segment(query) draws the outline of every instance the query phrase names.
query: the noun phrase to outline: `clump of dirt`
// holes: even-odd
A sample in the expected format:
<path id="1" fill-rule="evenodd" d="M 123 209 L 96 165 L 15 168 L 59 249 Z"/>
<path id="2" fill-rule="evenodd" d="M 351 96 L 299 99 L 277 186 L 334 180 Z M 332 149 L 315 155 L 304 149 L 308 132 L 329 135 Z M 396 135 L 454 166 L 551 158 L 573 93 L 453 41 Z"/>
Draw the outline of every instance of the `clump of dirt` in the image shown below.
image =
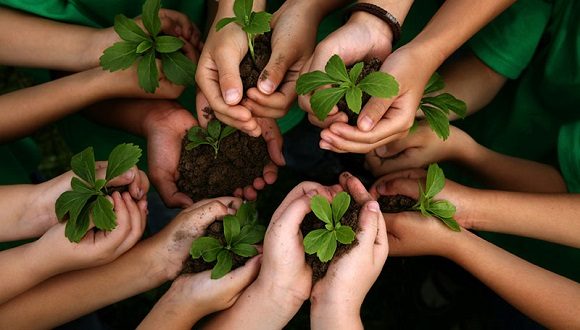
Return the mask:
<path id="1" fill-rule="evenodd" d="M 313 273 L 313 282 L 315 282 L 322 278 L 326 273 L 331 261 L 327 262 L 321 262 L 315 253 L 311 255 L 306 254 L 306 263 L 311 266 Z M 361 207 L 355 203 L 351 203 L 348 210 L 341 219 L 341 224 L 351 227 L 355 233 L 358 232 L 358 217 Z M 324 223 L 311 212 L 305 218 L 302 223 L 300 228 L 303 236 L 305 236 L 310 232 L 314 230 L 324 228 Z M 334 260 L 341 257 L 347 253 L 359 243 L 356 239 L 349 245 L 345 245 L 338 242 L 337 248 L 332 260 Z"/>
<path id="2" fill-rule="evenodd" d="M 180 175 L 177 185 L 179 190 L 189 196 L 194 201 L 208 198 L 232 195 L 235 190 L 252 184 L 255 178 L 262 176 L 264 166 L 270 162 L 266 144 L 263 138 L 253 138 L 237 130 L 236 132 L 222 140 L 217 157 L 211 145 L 201 145 L 189 151 L 185 149 L 185 145 L 189 142 L 186 135 L 182 143 L 182 153 L 178 168 Z"/>
<path id="3" fill-rule="evenodd" d="M 266 66 L 270 59 L 272 50 L 271 49 L 271 31 L 262 35 L 258 35 L 255 39 L 254 43 L 255 63 L 249 52 L 245 56 L 240 64 L 240 74 L 242 78 L 243 88 L 245 94 L 247 90 L 253 87 L 256 87 L 261 73 Z M 267 72 L 263 78 L 263 79 L 267 78 Z"/>
<path id="4" fill-rule="evenodd" d="M 212 269 L 215 265 L 217 261 L 210 263 L 206 263 L 203 258 L 193 259 L 190 256 L 185 262 L 181 273 L 184 274 L 193 273 L 197 273 Z M 225 238 L 223 230 L 223 222 L 219 221 L 214 221 L 206 230 L 205 236 L 212 237 L 218 239 L 221 243 L 225 245 Z M 233 255 L 233 261 L 232 270 L 237 268 L 243 266 L 248 258 L 245 258 L 235 254 L 231 254 Z"/>
<path id="5" fill-rule="evenodd" d="M 358 83 L 368 75 L 373 72 L 379 71 L 382 64 L 378 58 L 372 58 L 374 59 L 364 61 L 364 66 L 362 71 L 356 83 Z M 346 102 L 346 100 L 344 97 L 338 102 L 337 106 L 339 110 L 344 112 L 348 115 L 349 121 L 348 120 L 349 125 L 355 126 L 357 122 L 358 114 L 356 114 L 349 109 Z M 371 96 L 363 91 L 362 102 L 362 108 L 370 100 Z M 353 67 L 351 66 L 347 68 L 349 70 Z"/>
<path id="6" fill-rule="evenodd" d="M 383 213 L 397 213 L 406 211 L 410 210 L 417 202 L 416 200 L 407 196 L 403 195 L 392 195 L 388 196 L 383 196 L 379 197 L 377 201 L 379 204 L 380 208 Z"/>

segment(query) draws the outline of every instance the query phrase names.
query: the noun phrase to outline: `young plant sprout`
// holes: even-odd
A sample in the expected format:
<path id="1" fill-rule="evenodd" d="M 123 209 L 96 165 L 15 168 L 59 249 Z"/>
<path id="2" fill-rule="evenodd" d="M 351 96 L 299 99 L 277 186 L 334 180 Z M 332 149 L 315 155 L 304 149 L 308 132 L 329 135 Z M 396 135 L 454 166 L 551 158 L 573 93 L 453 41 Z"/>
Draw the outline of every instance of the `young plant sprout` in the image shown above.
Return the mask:
<path id="1" fill-rule="evenodd" d="M 340 221 L 350 206 L 351 197 L 345 192 L 340 192 L 334 198 L 331 205 L 324 197 L 319 195 L 315 196 L 311 199 L 311 208 L 316 217 L 325 223 L 324 229 L 317 229 L 310 232 L 304 238 L 303 243 L 306 253 L 311 254 L 316 253 L 321 262 L 327 262 L 331 260 L 337 248 L 337 242 L 347 245 L 352 243 L 355 238 L 355 233 L 350 226 L 343 226 Z"/>
<path id="2" fill-rule="evenodd" d="M 196 65 L 179 50 L 184 46 L 184 42 L 178 38 L 171 36 L 160 36 L 161 28 L 161 22 L 159 16 L 160 0 L 148 0 L 143 4 L 142 21 L 146 31 L 141 28 L 132 20 L 121 14 L 115 17 L 114 29 L 122 40 L 105 50 L 100 60 L 101 67 L 112 72 L 129 68 L 137 61 L 139 61 L 137 69 L 139 84 L 147 93 L 154 93 L 159 86 L 158 78 L 159 74 L 155 60 L 160 57 L 165 77 L 173 83 L 181 85 L 195 84 L 195 75 Z"/>
<path id="3" fill-rule="evenodd" d="M 258 224 L 257 212 L 251 204 L 244 203 L 238 210 L 235 216 L 227 215 L 223 218 L 223 225 L 225 241 L 221 241 L 217 238 L 205 236 L 197 239 L 193 241 L 190 251 L 192 258 L 195 259 L 202 257 L 206 263 L 217 262 L 211 271 L 211 279 L 218 279 L 229 273 L 232 267 L 234 255 L 249 258 L 259 254 L 253 245 L 263 240 L 266 229 L 263 225 Z"/>
<path id="4" fill-rule="evenodd" d="M 419 185 L 420 195 L 418 201 L 412 208 L 413 210 L 420 211 L 423 216 L 427 217 L 432 216 L 439 219 L 453 231 L 459 231 L 461 230 L 459 225 L 453 217 L 456 211 L 456 207 L 450 202 L 446 200 L 434 200 L 434 197 L 444 188 L 445 182 L 445 177 L 442 169 L 436 164 L 431 164 L 428 169 L 425 189 L 424 190 L 420 182 Z"/>
<path id="5" fill-rule="evenodd" d="M 235 128 L 228 126 L 222 127 L 221 123 L 217 120 L 213 119 L 208 124 L 207 129 L 197 126 L 192 127 L 188 132 L 188 140 L 191 142 L 186 145 L 185 150 L 191 150 L 201 145 L 209 145 L 214 149 L 215 153 L 215 157 L 217 157 L 219 151 L 220 143 L 224 138 L 234 133 L 236 130 Z"/>
<path id="6" fill-rule="evenodd" d="M 349 109 L 356 114 L 361 112 L 363 92 L 375 97 L 385 98 L 389 98 L 398 94 L 399 90 L 399 86 L 394 77 L 386 73 L 380 72 L 373 72 L 359 81 L 360 76 L 364 67 L 364 63 L 360 62 L 354 65 L 348 72 L 345 64 L 338 55 L 333 55 L 327 63 L 325 67 L 325 72 L 319 71 L 312 72 L 301 75 L 298 80 L 296 90 L 299 95 L 305 95 L 314 91 L 310 101 L 312 109 L 319 120 L 324 120 L 335 105 L 344 97 Z M 332 86 L 326 89 L 317 89 L 326 85 Z"/>
<path id="7" fill-rule="evenodd" d="M 456 98 L 448 93 L 443 93 L 435 96 L 424 96 L 420 103 L 420 110 L 422 110 L 428 123 L 431 128 L 442 140 L 446 140 L 450 134 L 449 125 L 449 119 L 448 117 L 450 110 L 456 114 L 461 118 L 465 117 L 467 110 L 466 103 Z M 424 93 L 426 95 L 442 90 L 444 87 L 444 81 L 438 73 L 434 73 L 426 86 Z"/>
<path id="8" fill-rule="evenodd" d="M 272 14 L 265 12 L 253 12 L 253 0 L 235 0 L 233 10 L 236 17 L 228 17 L 220 20 L 216 25 L 216 31 L 220 30 L 229 24 L 234 23 L 238 24 L 247 35 L 248 45 L 251 57 L 255 64 L 254 41 L 257 36 L 271 31 L 270 22 Z"/>
<path id="9" fill-rule="evenodd" d="M 142 151 L 139 147 L 132 144 L 121 144 L 114 148 L 109 156 L 105 179 L 96 179 L 96 169 L 93 148 L 89 147 L 80 153 L 73 156 L 71 160 L 72 171 L 79 177 L 73 177 L 71 181 L 72 191 L 67 191 L 60 195 L 56 202 L 55 207 L 56 214 L 59 221 L 67 221 L 65 229 L 65 236 L 72 242 L 78 243 L 88 231 L 91 215 L 95 227 L 101 230 L 110 231 L 116 227 L 116 216 L 113 210 L 113 204 L 105 197 L 109 194 L 106 185 L 110 180 L 124 173 L 136 164 L 141 156 Z"/>

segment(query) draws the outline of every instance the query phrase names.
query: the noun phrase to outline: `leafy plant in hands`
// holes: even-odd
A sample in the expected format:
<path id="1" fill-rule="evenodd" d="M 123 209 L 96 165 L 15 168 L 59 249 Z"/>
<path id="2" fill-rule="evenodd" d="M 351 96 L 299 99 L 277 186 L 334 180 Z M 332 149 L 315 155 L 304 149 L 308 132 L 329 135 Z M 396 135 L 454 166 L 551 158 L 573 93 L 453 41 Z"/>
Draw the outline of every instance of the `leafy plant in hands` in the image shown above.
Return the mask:
<path id="1" fill-rule="evenodd" d="M 168 80 L 176 84 L 183 85 L 194 84 L 196 65 L 187 58 L 180 50 L 184 46 L 184 42 L 178 38 L 171 36 L 159 35 L 161 31 L 161 22 L 159 16 L 160 0 L 146 0 L 143 6 L 142 19 L 146 32 L 142 29 L 132 20 L 121 14 L 115 17 L 114 29 L 123 41 L 118 42 L 106 49 L 100 59 L 100 63 L 103 68 L 112 72 L 129 68 L 138 61 L 137 72 L 140 86 L 148 93 L 154 93 L 159 86 L 158 78 L 159 74 L 156 62 L 157 56 L 161 59 L 163 71 Z"/>
<path id="2" fill-rule="evenodd" d="M 445 182 L 445 177 L 442 169 L 436 164 L 431 164 L 428 169 L 425 190 L 419 182 L 419 186 L 420 194 L 418 202 L 412 207 L 413 210 L 420 211 L 424 217 L 432 216 L 439 219 L 453 231 L 459 231 L 461 230 L 459 225 L 453 217 L 456 211 L 456 207 L 450 202 L 446 200 L 434 200 L 434 197 L 444 188 Z"/>
<path id="3" fill-rule="evenodd" d="M 252 204 L 244 203 L 238 210 L 235 216 L 227 215 L 223 218 L 223 224 L 225 243 L 216 238 L 207 236 L 199 238 L 193 241 L 190 251 L 193 260 L 202 257 L 206 263 L 217 262 L 211 271 L 211 279 L 218 279 L 229 273 L 232 267 L 234 254 L 248 259 L 258 254 L 257 249 L 252 245 L 262 241 L 264 237 L 266 229 L 263 225 L 258 224 L 257 212 Z"/>
<path id="4" fill-rule="evenodd" d="M 65 229 L 65 236 L 72 242 L 78 243 L 88 231 L 91 216 L 96 228 L 107 231 L 113 230 L 116 226 L 116 216 L 113 210 L 113 204 L 105 197 L 109 194 L 106 185 L 112 179 L 124 173 L 136 164 L 141 156 L 142 152 L 140 148 L 132 144 L 121 144 L 114 148 L 109 155 L 105 179 L 96 179 L 96 168 L 93 148 L 89 147 L 72 157 L 71 162 L 72 171 L 79 177 L 73 177 L 71 181 L 72 191 L 67 191 L 60 195 L 55 204 L 56 215 L 59 221 L 67 221 Z"/>
<path id="5" fill-rule="evenodd" d="M 247 35 L 248 45 L 251 57 L 255 64 L 254 40 L 257 36 L 265 33 L 271 31 L 270 22 L 272 14 L 265 12 L 253 12 L 253 0 L 235 0 L 233 10 L 236 17 L 228 17 L 220 20 L 216 25 L 216 31 L 220 30 L 229 24 L 234 23 L 238 24 Z"/>
<path id="6" fill-rule="evenodd" d="M 327 262 L 331 260 L 337 248 L 337 242 L 347 245 L 352 243 L 355 238 L 355 233 L 351 227 L 342 225 L 340 221 L 350 206 L 351 198 L 346 192 L 340 192 L 334 198 L 331 205 L 325 197 L 319 195 L 315 196 L 311 199 L 311 208 L 316 217 L 325 223 L 325 227 L 321 229 L 317 229 L 310 232 L 306 235 L 303 241 L 305 252 L 309 254 L 316 253 L 321 262 Z"/>
<path id="7" fill-rule="evenodd" d="M 348 71 L 344 62 L 337 54 L 330 58 L 325 67 L 325 72 L 319 71 L 315 71 L 301 75 L 297 81 L 296 91 L 300 95 L 305 95 L 314 91 L 310 101 L 313 110 L 318 119 L 322 121 L 327 118 L 328 114 L 337 103 L 344 97 L 349 109 L 356 114 L 360 113 L 362 105 L 362 97 L 364 92 L 374 97 L 386 98 L 390 98 L 398 94 L 399 90 L 399 85 L 393 76 L 383 72 L 373 72 L 362 79 L 359 79 L 365 64 L 362 61 L 356 64 Z M 332 87 L 325 89 L 317 89 L 327 85 Z"/>
<path id="8" fill-rule="evenodd" d="M 221 123 L 217 120 L 213 119 L 207 124 L 207 129 L 197 126 L 192 127 L 188 132 L 188 139 L 190 142 L 185 146 L 186 150 L 191 150 L 201 145 L 210 145 L 214 149 L 215 153 L 215 157 L 217 157 L 219 150 L 220 143 L 223 139 L 232 134 L 237 130 L 232 127 L 228 126 L 222 127 Z"/>
<path id="9" fill-rule="evenodd" d="M 467 112 L 467 107 L 464 101 L 458 99 L 448 93 L 444 93 L 434 96 L 424 96 L 420 103 L 420 110 L 422 110 L 428 123 L 431 128 L 441 139 L 446 140 L 450 134 L 449 125 L 449 120 L 448 116 L 450 111 L 456 113 L 460 118 L 464 118 Z M 444 87 L 444 81 L 438 73 L 434 73 L 426 86 L 424 93 L 426 95 L 442 90 Z"/>

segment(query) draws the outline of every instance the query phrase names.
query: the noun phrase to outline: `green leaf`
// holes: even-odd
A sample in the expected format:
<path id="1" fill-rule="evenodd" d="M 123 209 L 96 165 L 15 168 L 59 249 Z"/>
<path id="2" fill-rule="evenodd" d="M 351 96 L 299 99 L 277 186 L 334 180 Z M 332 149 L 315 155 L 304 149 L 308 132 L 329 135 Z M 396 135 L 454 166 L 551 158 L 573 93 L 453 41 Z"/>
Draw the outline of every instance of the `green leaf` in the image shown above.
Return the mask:
<path id="1" fill-rule="evenodd" d="M 150 34 L 150 35 L 154 37 L 158 35 L 161 29 L 161 22 L 159 16 L 160 4 L 160 0 L 146 0 L 142 8 L 142 18 L 143 24 L 147 30 Z"/>
<path id="2" fill-rule="evenodd" d="M 220 31 L 223 28 L 229 24 L 233 22 L 237 22 L 239 18 L 235 17 L 228 17 L 220 20 L 216 25 L 216 31 Z M 241 26 L 241 23 L 240 24 Z"/>
<path id="3" fill-rule="evenodd" d="M 306 254 L 312 254 L 317 252 L 320 248 L 326 234 L 331 232 L 325 229 L 318 229 L 310 232 L 304 237 L 303 243 L 305 250 Z"/>
<path id="4" fill-rule="evenodd" d="M 439 165 L 435 163 L 429 165 L 427 173 L 426 183 L 425 194 L 427 198 L 433 198 L 437 194 L 444 188 L 445 182 L 445 177 L 442 169 L 438 166 Z"/>
<path id="5" fill-rule="evenodd" d="M 248 21 L 252 12 L 253 2 L 253 0 L 235 0 L 234 3 L 233 10 L 235 15 L 239 18 L 245 22 Z"/>
<path id="6" fill-rule="evenodd" d="M 350 78 L 345 65 L 341 58 L 337 55 L 333 55 L 327 63 L 325 67 L 325 71 L 332 79 L 344 82 L 350 82 Z"/>
<path id="7" fill-rule="evenodd" d="M 321 238 L 321 244 L 317 252 L 318 259 L 323 262 L 327 262 L 331 260 L 336 250 L 337 244 L 336 231 L 330 232 L 327 231 L 325 235 Z"/>
<path id="8" fill-rule="evenodd" d="M 356 114 L 359 114 L 361 110 L 362 104 L 362 90 L 358 87 L 355 87 L 357 86 L 347 89 L 345 97 L 347 104 L 348 108 L 353 112 Z"/>
<path id="9" fill-rule="evenodd" d="M 260 242 L 264 239 L 266 227 L 262 225 L 254 225 L 250 224 L 242 227 L 240 233 L 237 238 L 234 242 L 234 245 L 240 243 L 251 244 L 255 244 Z"/>
<path id="10" fill-rule="evenodd" d="M 65 229 L 65 235 L 70 241 L 75 243 L 79 243 L 88 231 L 89 229 L 90 218 L 89 217 L 89 212 L 93 204 L 94 203 L 89 204 L 84 206 L 76 219 L 72 220 L 72 218 L 68 220 Z"/>
<path id="11" fill-rule="evenodd" d="M 328 89 L 319 90 L 314 93 L 311 98 L 310 102 L 313 110 L 316 116 L 319 120 L 323 121 L 327 118 L 328 114 L 346 93 L 346 89 L 342 88 L 326 88 Z"/>
<path id="12" fill-rule="evenodd" d="M 137 59 L 139 55 L 135 52 L 138 45 L 139 44 L 123 41 L 122 42 L 118 42 L 113 45 L 105 50 L 103 54 L 100 58 L 100 64 L 103 69 L 108 70 L 112 72 L 129 68 L 133 65 Z"/>
<path id="13" fill-rule="evenodd" d="M 71 159 L 71 167 L 74 173 L 90 185 L 94 187 L 95 181 L 95 174 L 96 168 L 95 161 L 94 152 L 92 147 L 88 147 L 81 152 L 75 155 Z"/>
<path id="14" fill-rule="evenodd" d="M 364 62 L 360 62 L 356 64 L 350 69 L 349 74 L 350 81 L 354 84 L 356 84 L 359 77 L 364 67 Z"/>
<path id="15" fill-rule="evenodd" d="M 246 257 L 247 258 L 252 257 L 258 254 L 258 253 L 257 249 L 253 246 L 249 244 L 244 243 L 241 243 L 234 245 L 231 250 L 234 253 L 242 257 Z"/>
<path id="16" fill-rule="evenodd" d="M 110 231 L 114 229 L 117 225 L 116 220 L 116 216 L 113 210 L 113 205 L 106 197 L 99 195 L 96 200 L 92 209 L 93 222 L 96 228 L 103 230 Z"/>
<path id="17" fill-rule="evenodd" d="M 235 239 L 239 236 L 240 232 L 240 225 L 238 219 L 234 216 L 230 215 L 226 215 L 223 219 L 224 232 L 225 236 L 226 243 L 231 246 Z"/>
<path id="18" fill-rule="evenodd" d="M 198 126 L 194 126 L 188 130 L 188 139 L 193 142 L 193 141 L 197 141 L 202 140 L 205 138 L 207 131 L 203 129 L 204 128 Z"/>
<path id="19" fill-rule="evenodd" d="M 444 140 L 448 139 L 449 133 L 449 120 L 446 114 L 441 110 L 437 108 L 431 106 L 425 105 L 421 105 L 420 108 L 423 112 L 428 123 L 431 128 L 436 134 L 439 137 Z"/>
<path id="20" fill-rule="evenodd" d="M 464 101 L 459 100 L 452 95 L 448 93 L 444 93 L 436 96 L 430 97 L 424 97 L 421 101 L 422 104 L 430 104 L 440 109 L 444 109 L 446 113 L 452 111 L 462 118 L 466 115 L 467 111 L 467 107 Z"/>
<path id="21" fill-rule="evenodd" d="M 437 217 L 438 218 L 451 218 L 455 215 L 456 209 L 454 205 L 448 201 L 444 200 L 439 200 L 437 201 L 431 202 L 429 205 L 428 212 Z"/>
<path id="22" fill-rule="evenodd" d="M 296 89 L 297 94 L 301 95 L 305 95 L 311 92 L 320 87 L 327 85 L 331 85 L 337 83 L 337 82 L 324 72 L 320 71 L 314 71 L 302 75 L 298 78 L 297 82 Z"/>
<path id="23" fill-rule="evenodd" d="M 146 40 L 149 40 L 149 36 L 132 20 L 121 14 L 115 16 L 114 23 L 114 29 L 116 32 L 123 40 L 136 43 L 139 43 Z"/>
<path id="24" fill-rule="evenodd" d="M 220 137 L 221 129 L 221 125 L 219 121 L 217 120 L 212 120 L 208 123 L 207 128 L 208 135 L 216 140 Z"/>
<path id="25" fill-rule="evenodd" d="M 217 255 L 217 262 L 212 270 L 211 275 L 211 279 L 218 279 L 224 276 L 231 270 L 233 262 L 231 254 L 228 250 L 221 250 Z"/>
<path id="26" fill-rule="evenodd" d="M 161 54 L 161 56 L 163 71 L 168 80 L 175 84 L 187 86 L 188 85 L 195 85 L 196 64 L 180 52 L 173 52 L 175 53 Z"/>
<path id="27" fill-rule="evenodd" d="M 356 235 L 355 233 L 350 226 L 342 226 L 338 228 L 336 228 L 336 235 L 337 241 L 341 243 L 346 245 L 351 244 L 354 240 Z"/>
<path id="28" fill-rule="evenodd" d="M 372 72 L 364 78 L 361 81 L 357 86 L 365 92 L 370 95 L 374 97 L 386 98 L 390 98 L 396 96 L 399 92 L 399 87 L 398 83 L 393 76 L 383 72 Z"/>
<path id="29" fill-rule="evenodd" d="M 245 202 L 241 204 L 236 213 L 236 217 L 237 217 L 241 227 L 246 226 L 244 225 L 248 224 L 252 223 L 255 218 L 254 215 L 257 213 L 255 209 L 252 204 L 248 202 Z"/>
<path id="30" fill-rule="evenodd" d="M 100 191 L 106 185 L 107 181 L 104 179 L 97 179 L 95 183 L 95 187 L 94 187 L 96 191 Z"/>
<path id="31" fill-rule="evenodd" d="M 440 75 L 436 72 L 430 77 L 430 78 L 425 88 L 424 93 L 425 94 L 429 94 L 440 90 L 444 88 L 444 82 Z"/>
<path id="32" fill-rule="evenodd" d="M 451 229 L 454 231 L 459 232 L 461 231 L 461 227 L 460 226 L 455 219 L 451 218 L 439 218 L 441 221 Z"/>
<path id="33" fill-rule="evenodd" d="M 270 23 L 272 14 L 265 12 L 258 12 L 256 13 L 252 13 L 250 16 L 249 24 L 242 27 L 242 30 L 248 34 L 253 35 L 257 35 L 265 33 L 271 31 Z"/>
<path id="34" fill-rule="evenodd" d="M 222 130 L 219 140 L 222 140 L 228 136 L 236 132 L 238 130 L 234 127 L 228 126 L 225 126 Z"/>
<path id="35" fill-rule="evenodd" d="M 168 53 L 175 52 L 179 50 L 183 47 L 185 43 L 180 39 L 172 36 L 160 36 L 155 39 L 155 50 L 161 53 Z"/>
<path id="36" fill-rule="evenodd" d="M 190 249 L 190 254 L 193 259 L 197 259 L 203 256 L 204 262 L 212 262 L 217 259 L 217 255 L 223 248 L 221 242 L 215 238 L 211 237 L 201 237 L 194 240 Z"/>
<path id="37" fill-rule="evenodd" d="M 194 141 L 192 142 L 187 144 L 185 148 L 185 149 L 189 151 L 200 146 L 201 145 L 208 145 L 212 146 L 212 144 L 206 141 Z"/>
<path id="38" fill-rule="evenodd" d="M 124 173 L 137 164 L 142 153 L 141 149 L 137 146 L 133 144 L 129 143 L 125 143 L 117 146 L 113 149 L 109 155 L 107 168 L 106 175 L 105 179 L 108 181 Z"/>
<path id="39" fill-rule="evenodd" d="M 331 204 L 334 221 L 335 224 L 339 223 L 342 218 L 350 206 L 351 198 L 349 194 L 345 192 L 339 192 L 334 198 Z"/>
<path id="40" fill-rule="evenodd" d="M 153 45 L 151 41 L 149 40 L 144 40 L 137 46 L 136 53 L 141 54 L 142 54 L 151 49 Z"/>
<path id="41" fill-rule="evenodd" d="M 314 213 L 319 219 L 328 224 L 333 225 L 332 217 L 333 215 L 330 204 L 326 198 L 320 195 L 315 195 L 317 196 L 312 197 L 310 203 L 311 208 Z"/>
<path id="42" fill-rule="evenodd" d="M 55 204 L 55 209 L 58 221 L 63 221 L 66 215 L 69 214 L 69 221 L 72 220 L 75 222 L 81 211 L 90 198 L 94 195 L 94 192 L 88 193 L 89 192 L 70 191 L 66 191 L 60 195 Z"/>
<path id="43" fill-rule="evenodd" d="M 154 93 L 159 85 L 158 76 L 158 72 L 156 64 L 155 51 L 151 50 L 145 54 L 139 62 L 137 71 L 139 80 L 139 85 L 148 93 Z"/>
<path id="44" fill-rule="evenodd" d="M 83 181 L 76 177 L 71 178 L 71 186 L 73 191 L 86 194 L 92 195 L 96 195 L 100 189 L 96 186 L 96 183 L 94 188 L 90 187 Z M 100 180 L 95 181 L 98 182 L 102 180 Z"/>

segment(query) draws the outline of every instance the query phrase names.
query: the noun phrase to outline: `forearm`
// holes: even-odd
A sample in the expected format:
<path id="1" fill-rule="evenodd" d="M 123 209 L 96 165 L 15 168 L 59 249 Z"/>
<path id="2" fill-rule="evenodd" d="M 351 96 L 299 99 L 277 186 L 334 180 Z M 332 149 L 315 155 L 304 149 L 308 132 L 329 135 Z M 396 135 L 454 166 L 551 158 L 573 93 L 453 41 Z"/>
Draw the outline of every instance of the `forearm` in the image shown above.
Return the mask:
<path id="1" fill-rule="evenodd" d="M 9 186 L 0 186 L 0 217 L 2 220 L 0 224 L 0 242 L 5 242 L 28 238 L 37 237 L 35 234 L 43 234 L 36 232 L 35 228 L 31 228 L 23 218 L 26 211 L 30 206 L 29 201 L 29 197 L 34 195 L 35 189 L 33 185 L 13 185 Z"/>
<path id="2" fill-rule="evenodd" d="M 311 308 L 310 319 L 311 329 L 315 330 L 320 329 L 331 329 L 338 330 L 342 329 L 347 330 L 364 329 L 360 315 L 360 306 L 357 308 L 346 301 L 345 301 L 337 306 L 323 305 L 312 302 Z"/>
<path id="3" fill-rule="evenodd" d="M 399 23 L 403 25 L 406 17 L 414 1 L 412 0 L 361 0 L 356 3 L 368 3 L 376 5 L 387 11 L 396 18 Z"/>
<path id="4" fill-rule="evenodd" d="M 137 329 L 141 330 L 145 330 L 149 329 L 153 330 L 162 329 L 191 329 L 198 320 L 205 315 L 200 315 L 191 312 L 191 308 L 188 306 L 183 306 L 182 300 L 178 299 L 174 299 L 174 294 L 170 288 L 169 290 L 155 305 L 142 322 Z"/>
<path id="5" fill-rule="evenodd" d="M 462 239 L 454 244 L 454 252 L 452 259 L 476 277 L 508 302 L 525 314 L 548 328 L 562 329 L 580 328 L 580 315 L 577 310 L 580 305 L 580 284 L 529 263 L 495 246 L 466 231 Z"/>

